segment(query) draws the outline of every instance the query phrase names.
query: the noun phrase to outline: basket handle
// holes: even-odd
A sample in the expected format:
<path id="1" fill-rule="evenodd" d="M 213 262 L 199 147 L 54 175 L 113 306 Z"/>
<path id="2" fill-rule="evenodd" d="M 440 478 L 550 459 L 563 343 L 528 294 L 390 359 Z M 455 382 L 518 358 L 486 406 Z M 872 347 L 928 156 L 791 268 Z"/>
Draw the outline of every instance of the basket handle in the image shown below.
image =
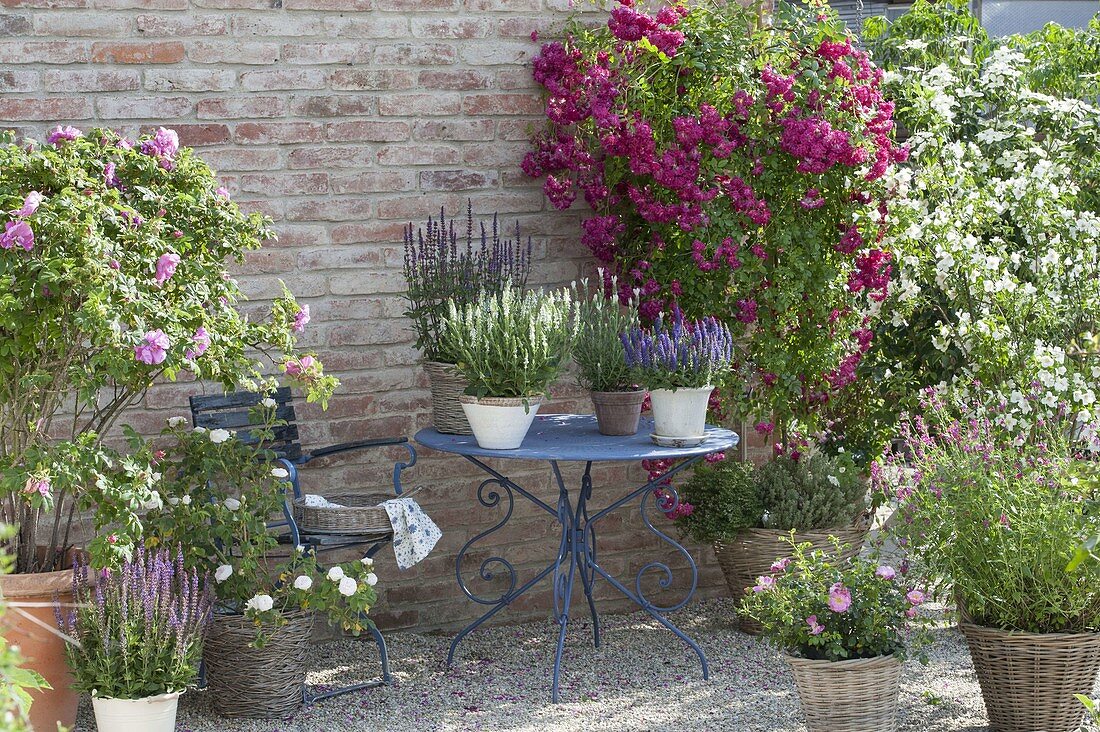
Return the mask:
<path id="1" fill-rule="evenodd" d="M 414 487 L 410 490 L 403 492 L 399 495 L 395 495 L 394 498 L 399 499 L 410 498 L 420 491 L 426 486 L 422 485 L 419 485 Z"/>

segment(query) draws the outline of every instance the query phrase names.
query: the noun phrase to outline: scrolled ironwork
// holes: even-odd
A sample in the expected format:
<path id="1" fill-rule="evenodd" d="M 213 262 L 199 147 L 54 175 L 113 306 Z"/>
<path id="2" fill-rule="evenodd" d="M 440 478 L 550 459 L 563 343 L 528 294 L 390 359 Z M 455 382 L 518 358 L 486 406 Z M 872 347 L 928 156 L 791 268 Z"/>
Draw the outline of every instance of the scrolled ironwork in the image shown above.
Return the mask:
<path id="1" fill-rule="evenodd" d="M 507 507 L 503 516 L 496 524 L 467 541 L 458 553 L 456 560 L 456 577 L 461 590 L 471 600 L 482 605 L 495 605 L 509 602 L 516 588 L 517 582 L 517 573 L 513 565 L 503 557 L 495 555 L 485 559 L 480 563 L 476 575 L 486 582 L 491 582 L 503 573 L 507 580 L 507 589 L 498 596 L 486 596 L 475 593 L 463 578 L 463 565 L 467 554 L 474 545 L 502 528 L 509 520 L 513 512 L 515 503 L 513 493 L 507 481 L 495 477 L 484 480 L 479 486 L 477 492 L 477 500 L 484 508 L 497 508 L 506 499 Z"/>

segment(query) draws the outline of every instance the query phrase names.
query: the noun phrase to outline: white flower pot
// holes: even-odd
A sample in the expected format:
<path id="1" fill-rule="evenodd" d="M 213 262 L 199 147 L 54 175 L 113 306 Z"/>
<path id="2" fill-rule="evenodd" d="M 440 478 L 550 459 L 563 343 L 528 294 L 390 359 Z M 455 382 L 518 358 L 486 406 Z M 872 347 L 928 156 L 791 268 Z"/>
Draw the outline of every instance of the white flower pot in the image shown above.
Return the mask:
<path id="1" fill-rule="evenodd" d="M 696 437 L 703 435 L 705 430 L 707 407 L 713 389 L 712 385 L 700 388 L 658 389 L 650 391 L 652 413 L 655 425 L 654 430 L 658 436 L 675 438 Z"/>
<path id="2" fill-rule="evenodd" d="M 537 413 L 543 396 L 531 397 L 525 400 L 518 398 L 505 398 L 487 397 L 479 399 L 473 396 L 463 395 L 460 399 L 461 404 L 479 446 L 484 449 L 516 449 L 521 445 Z"/>
<path id="3" fill-rule="evenodd" d="M 138 699 L 93 698 L 92 700 L 97 729 L 101 732 L 174 732 L 180 692 L 174 692 Z"/>

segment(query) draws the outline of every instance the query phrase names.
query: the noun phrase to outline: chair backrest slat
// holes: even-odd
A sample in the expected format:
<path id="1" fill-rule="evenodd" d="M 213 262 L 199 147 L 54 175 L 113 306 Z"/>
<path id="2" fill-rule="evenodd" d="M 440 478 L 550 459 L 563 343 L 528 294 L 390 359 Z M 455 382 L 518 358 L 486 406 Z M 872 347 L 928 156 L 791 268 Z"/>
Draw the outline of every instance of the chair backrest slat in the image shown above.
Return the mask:
<path id="1" fill-rule="evenodd" d="M 248 428 L 257 425 L 249 411 L 263 399 L 269 397 L 274 399 L 277 405 L 276 416 L 287 424 L 274 429 L 274 439 L 266 441 L 265 447 L 292 461 L 301 457 L 302 453 L 291 392 L 288 387 L 283 387 L 270 394 L 242 391 L 221 395 L 192 396 L 190 400 L 193 426 L 209 429 L 230 429 L 238 432 L 238 439 L 250 444 L 256 441 L 248 433 Z"/>

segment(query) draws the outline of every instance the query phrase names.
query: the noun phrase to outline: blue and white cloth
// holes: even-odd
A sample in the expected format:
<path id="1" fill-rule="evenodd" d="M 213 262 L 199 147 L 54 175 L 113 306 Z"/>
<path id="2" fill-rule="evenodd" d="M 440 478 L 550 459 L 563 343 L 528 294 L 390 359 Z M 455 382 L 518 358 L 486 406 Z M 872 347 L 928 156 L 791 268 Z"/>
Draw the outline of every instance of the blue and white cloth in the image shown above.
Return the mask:
<path id="1" fill-rule="evenodd" d="M 442 535 L 441 531 L 412 498 L 399 498 L 385 501 L 382 505 L 387 513 L 393 528 L 393 538 L 392 543 L 398 567 L 403 570 L 411 567 L 428 556 Z"/>

